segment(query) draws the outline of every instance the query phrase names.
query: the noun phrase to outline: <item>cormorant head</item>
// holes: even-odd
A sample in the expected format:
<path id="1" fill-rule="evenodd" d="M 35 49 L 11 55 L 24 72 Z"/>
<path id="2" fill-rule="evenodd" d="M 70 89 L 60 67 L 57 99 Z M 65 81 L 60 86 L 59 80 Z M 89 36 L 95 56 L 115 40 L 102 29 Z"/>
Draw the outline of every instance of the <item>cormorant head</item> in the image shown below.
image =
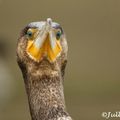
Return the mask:
<path id="1" fill-rule="evenodd" d="M 27 61 L 31 61 L 31 62 L 39 64 L 45 61 L 49 62 L 49 64 L 53 64 L 57 62 L 64 62 L 67 58 L 67 51 L 68 47 L 67 46 L 67 42 L 65 36 L 65 35 L 62 28 L 58 23 L 54 22 L 49 18 L 45 21 L 37 22 L 33 22 L 27 25 L 22 31 L 20 37 L 18 41 L 17 51 L 17 55 L 19 60 L 20 61 L 25 63 Z"/>

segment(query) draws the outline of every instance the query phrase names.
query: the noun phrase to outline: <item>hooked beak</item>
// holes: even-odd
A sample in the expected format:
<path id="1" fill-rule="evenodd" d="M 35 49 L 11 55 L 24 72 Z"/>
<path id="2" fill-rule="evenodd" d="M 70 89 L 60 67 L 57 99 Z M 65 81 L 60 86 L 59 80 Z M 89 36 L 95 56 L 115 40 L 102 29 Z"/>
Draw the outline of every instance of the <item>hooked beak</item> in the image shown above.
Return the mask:
<path id="1" fill-rule="evenodd" d="M 50 62 L 54 62 L 58 56 L 59 56 L 62 49 L 62 48 L 60 43 L 61 42 L 56 39 L 56 35 L 51 25 L 52 24 L 52 20 L 49 18 L 48 18 L 45 24 L 42 28 L 38 33 L 37 38 L 36 36 L 35 40 L 31 41 L 28 41 L 27 48 L 27 52 L 29 56 L 33 59 L 38 62 L 42 60 L 44 57 L 48 57 L 47 58 Z"/>

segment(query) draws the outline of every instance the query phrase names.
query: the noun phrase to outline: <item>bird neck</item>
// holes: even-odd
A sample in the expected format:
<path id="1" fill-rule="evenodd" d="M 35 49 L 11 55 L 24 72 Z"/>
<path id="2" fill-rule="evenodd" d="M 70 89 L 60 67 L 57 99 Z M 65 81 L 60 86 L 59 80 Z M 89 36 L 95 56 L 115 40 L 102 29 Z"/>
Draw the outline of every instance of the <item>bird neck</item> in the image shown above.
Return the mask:
<path id="1" fill-rule="evenodd" d="M 54 76 L 50 76 L 46 75 L 38 76 L 37 77 L 33 75 L 28 74 L 25 81 L 25 84 L 28 97 L 29 104 L 31 116 L 32 116 L 32 120 L 58 120 L 60 117 L 61 119 L 59 120 L 63 120 L 62 118 L 67 118 L 68 114 L 65 110 L 65 104 L 64 99 L 63 86 L 62 82 L 63 82 L 61 75 Z"/>

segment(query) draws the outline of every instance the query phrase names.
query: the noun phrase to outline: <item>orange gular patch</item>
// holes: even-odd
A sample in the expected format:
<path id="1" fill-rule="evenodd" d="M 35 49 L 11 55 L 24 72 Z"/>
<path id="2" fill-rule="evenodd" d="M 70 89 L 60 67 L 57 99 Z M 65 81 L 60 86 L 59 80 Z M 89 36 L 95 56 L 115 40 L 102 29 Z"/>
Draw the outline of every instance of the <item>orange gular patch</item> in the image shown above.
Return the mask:
<path id="1" fill-rule="evenodd" d="M 52 49 L 50 42 L 49 37 L 47 37 L 43 44 L 41 48 L 37 48 L 37 47 L 34 43 L 34 41 L 30 40 L 28 41 L 27 48 L 26 50 L 29 56 L 33 59 L 38 62 L 41 61 L 44 56 L 46 56 L 50 62 L 54 62 L 58 56 L 59 56 L 61 51 L 62 51 L 62 47 L 61 46 L 60 41 L 56 40 L 55 43 L 54 49 L 53 47 Z"/>

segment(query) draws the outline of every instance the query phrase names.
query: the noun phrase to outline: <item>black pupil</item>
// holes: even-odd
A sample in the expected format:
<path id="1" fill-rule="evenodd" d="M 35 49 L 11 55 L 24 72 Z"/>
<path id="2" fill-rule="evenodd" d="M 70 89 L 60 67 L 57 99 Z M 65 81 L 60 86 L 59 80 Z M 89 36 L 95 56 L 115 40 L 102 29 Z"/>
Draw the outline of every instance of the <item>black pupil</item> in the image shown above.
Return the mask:
<path id="1" fill-rule="evenodd" d="M 61 35 L 61 34 L 60 30 L 58 33 L 57 31 L 56 38 L 59 39 L 60 39 Z"/>
<path id="2" fill-rule="evenodd" d="M 30 38 L 32 36 L 32 32 L 30 31 L 28 31 L 27 34 Z"/>

